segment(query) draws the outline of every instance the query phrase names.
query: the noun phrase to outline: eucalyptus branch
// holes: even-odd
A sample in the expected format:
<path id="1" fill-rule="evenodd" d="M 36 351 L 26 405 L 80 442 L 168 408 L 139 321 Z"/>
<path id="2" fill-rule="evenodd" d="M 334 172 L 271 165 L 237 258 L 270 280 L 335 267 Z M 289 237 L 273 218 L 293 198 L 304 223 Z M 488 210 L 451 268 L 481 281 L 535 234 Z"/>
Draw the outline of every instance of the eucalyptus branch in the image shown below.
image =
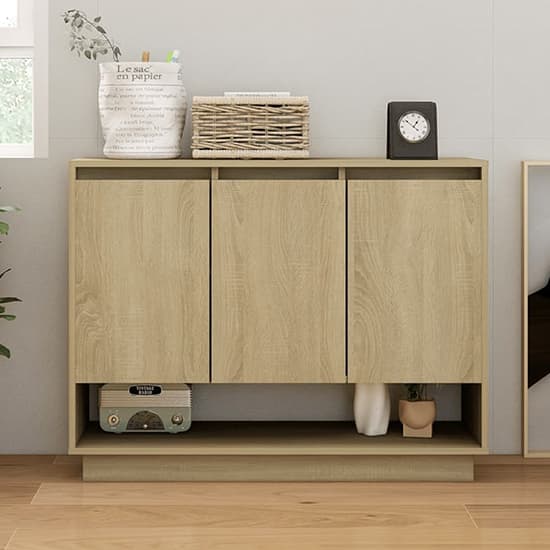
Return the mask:
<path id="1" fill-rule="evenodd" d="M 62 14 L 65 24 L 70 28 L 70 47 L 71 51 L 76 51 L 79 56 L 84 55 L 87 59 L 96 60 L 98 55 L 105 55 L 111 50 L 115 62 L 119 61 L 121 53 L 119 46 L 109 36 L 103 26 L 100 25 L 101 17 L 99 16 L 91 20 L 82 10 L 71 9 Z M 98 33 L 96 37 L 86 35 L 85 31 Z"/>

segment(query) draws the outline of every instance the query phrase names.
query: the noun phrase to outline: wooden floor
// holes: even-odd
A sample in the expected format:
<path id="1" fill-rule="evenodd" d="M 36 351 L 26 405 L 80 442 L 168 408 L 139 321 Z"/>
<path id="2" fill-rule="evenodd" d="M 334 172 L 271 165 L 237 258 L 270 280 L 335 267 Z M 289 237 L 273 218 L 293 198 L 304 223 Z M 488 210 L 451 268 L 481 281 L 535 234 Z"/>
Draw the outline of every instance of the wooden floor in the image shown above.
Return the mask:
<path id="1" fill-rule="evenodd" d="M 477 464 L 477 481 L 473 483 L 240 483 L 81 483 L 79 460 L 68 457 L 0 457 L 0 545 L 11 550 L 30 549 L 132 549 L 223 549 L 242 550 L 301 549 L 464 549 L 485 548 L 498 550 L 550 548 L 550 466 L 548 462 L 508 464 L 505 458 L 500 464 Z"/>

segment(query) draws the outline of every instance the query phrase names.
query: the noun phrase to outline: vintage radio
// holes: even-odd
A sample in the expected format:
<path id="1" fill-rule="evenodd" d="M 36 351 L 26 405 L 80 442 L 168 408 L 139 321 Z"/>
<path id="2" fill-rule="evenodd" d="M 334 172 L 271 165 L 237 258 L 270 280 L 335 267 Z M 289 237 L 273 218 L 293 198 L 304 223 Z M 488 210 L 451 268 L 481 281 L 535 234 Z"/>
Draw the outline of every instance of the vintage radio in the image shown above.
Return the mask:
<path id="1" fill-rule="evenodd" d="M 104 431 L 116 433 L 139 432 L 156 432 L 179 433 L 189 430 L 191 423 L 191 388 L 186 384 L 105 384 L 99 390 L 99 408 L 100 426 Z"/>

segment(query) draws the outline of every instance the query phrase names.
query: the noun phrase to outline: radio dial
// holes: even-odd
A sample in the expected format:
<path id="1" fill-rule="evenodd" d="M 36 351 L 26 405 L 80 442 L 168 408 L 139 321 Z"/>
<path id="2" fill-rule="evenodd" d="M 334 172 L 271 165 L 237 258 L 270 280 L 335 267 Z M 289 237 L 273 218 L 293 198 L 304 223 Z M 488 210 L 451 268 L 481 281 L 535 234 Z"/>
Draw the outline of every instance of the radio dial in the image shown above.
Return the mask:
<path id="1" fill-rule="evenodd" d="M 172 416 L 172 423 L 176 425 L 181 425 L 183 422 L 183 417 L 180 415 L 176 415 Z"/>
<path id="2" fill-rule="evenodd" d="M 118 425 L 120 421 L 119 417 L 115 414 L 111 414 L 108 418 L 108 422 L 110 426 L 114 426 L 113 427 Z"/>

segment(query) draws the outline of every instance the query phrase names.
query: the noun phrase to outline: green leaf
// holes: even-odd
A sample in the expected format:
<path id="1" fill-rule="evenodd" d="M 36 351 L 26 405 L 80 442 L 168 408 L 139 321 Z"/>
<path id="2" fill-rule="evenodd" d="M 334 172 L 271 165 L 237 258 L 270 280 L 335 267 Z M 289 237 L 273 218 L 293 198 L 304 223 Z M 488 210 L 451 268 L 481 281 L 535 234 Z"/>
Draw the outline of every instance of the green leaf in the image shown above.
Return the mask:
<path id="1" fill-rule="evenodd" d="M 1 343 L 0 346 L 0 356 L 3 356 L 9 359 L 11 357 L 11 353 L 9 349 L 3 345 Z"/>
<path id="2" fill-rule="evenodd" d="M 0 314 L 4 313 L 6 309 L 4 306 L 0 306 Z"/>
<path id="3" fill-rule="evenodd" d="M 93 21 L 96 23 L 99 23 L 101 20 L 101 16 L 99 16 L 95 18 L 94 19 Z"/>
<path id="4" fill-rule="evenodd" d="M 20 211 L 21 209 L 17 207 L 11 206 L 0 206 L 0 212 L 13 212 Z"/>
<path id="5" fill-rule="evenodd" d="M 18 302 L 22 302 L 22 300 L 18 298 L 14 297 L 0 297 L 0 304 L 13 303 Z"/>
<path id="6" fill-rule="evenodd" d="M 106 34 L 106 32 L 104 28 L 100 26 L 97 26 L 96 28 L 98 32 L 100 32 L 102 34 Z"/>
<path id="7" fill-rule="evenodd" d="M 0 235 L 7 235 L 9 231 L 9 224 L 5 222 L 1 221 L 0 222 Z"/>
<path id="8" fill-rule="evenodd" d="M 3 319 L 8 321 L 12 321 L 16 319 L 16 317 L 15 315 L 7 314 L 2 314 L 1 316 L 0 314 L 0 319 Z"/>
<path id="9" fill-rule="evenodd" d="M 85 50 L 84 53 L 84 54 L 87 58 L 91 60 L 92 56 L 91 52 L 89 50 Z"/>

